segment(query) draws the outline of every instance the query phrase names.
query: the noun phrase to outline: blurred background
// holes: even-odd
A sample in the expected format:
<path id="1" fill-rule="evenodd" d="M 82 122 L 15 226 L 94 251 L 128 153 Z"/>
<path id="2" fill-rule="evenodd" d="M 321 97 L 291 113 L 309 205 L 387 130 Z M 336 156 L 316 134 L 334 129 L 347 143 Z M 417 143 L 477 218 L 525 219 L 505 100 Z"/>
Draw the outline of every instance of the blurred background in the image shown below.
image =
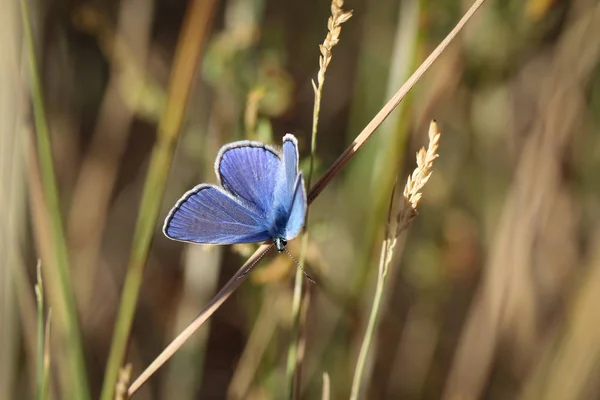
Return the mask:
<path id="1" fill-rule="evenodd" d="M 320 398 L 324 371 L 330 375 L 332 399 L 347 398 L 373 295 L 387 209 L 396 176 L 400 190 L 415 165 L 415 152 L 427 143 L 428 122 L 435 117 L 442 132 L 440 150 L 416 218 L 391 264 L 378 326 L 365 371 L 363 399 L 596 399 L 600 397 L 600 135 L 600 2 L 596 0 L 489 0 L 379 130 L 312 204 L 306 268 L 316 281 L 306 313 L 301 399 Z M 298 136 L 302 168 L 307 171 L 313 108 L 312 79 L 317 79 L 319 48 L 327 33 L 329 1 L 215 0 L 52 0 L 28 2 L 31 31 L 22 22 L 20 1 L 5 0 L 0 7 L 0 216 L 0 399 L 35 398 L 38 390 L 40 319 L 34 290 L 37 258 L 41 259 L 45 321 L 51 311 L 49 399 L 99 398 L 127 268 L 136 268 L 141 285 L 126 356 L 134 379 L 193 318 L 258 246 L 191 246 L 166 239 L 160 231 L 165 215 L 183 193 L 200 182 L 216 182 L 213 165 L 219 147 L 234 140 L 251 139 L 278 145 L 287 131 Z M 285 366 L 291 337 L 294 265 L 289 257 L 272 253 L 209 321 L 134 397 L 140 399 L 284 399 Z M 344 25 L 325 79 L 317 142 L 316 177 L 320 177 L 463 15 L 471 0 L 347 0 L 343 7 L 355 13 Z M 41 92 L 35 92 L 36 76 L 29 71 L 27 31 L 33 34 Z M 36 157 L 44 151 L 44 124 L 48 132 L 52 160 Z M 300 239 L 289 244 L 291 254 L 300 254 Z M 46 122 L 33 118 L 44 104 Z M 57 191 L 52 196 L 52 171 Z"/>

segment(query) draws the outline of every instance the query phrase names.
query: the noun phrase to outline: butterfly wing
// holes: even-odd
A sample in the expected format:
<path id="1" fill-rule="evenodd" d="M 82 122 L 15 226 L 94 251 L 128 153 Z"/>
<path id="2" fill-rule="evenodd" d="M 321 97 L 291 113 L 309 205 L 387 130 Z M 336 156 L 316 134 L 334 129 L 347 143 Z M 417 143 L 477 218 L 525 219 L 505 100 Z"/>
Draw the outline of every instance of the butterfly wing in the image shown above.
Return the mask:
<path id="1" fill-rule="evenodd" d="M 307 205 L 307 198 L 302 175 L 300 172 L 297 177 L 288 220 L 287 222 L 286 229 L 285 239 L 290 240 L 297 236 L 303 228 L 305 220 Z"/>
<path id="2" fill-rule="evenodd" d="M 290 240 L 298 235 L 304 225 L 307 205 L 306 194 L 302 175 L 298 170 L 298 155 L 297 140 L 292 134 L 286 134 L 283 139 L 283 160 L 278 179 L 274 203 L 274 208 L 282 210 L 286 215 L 285 226 L 283 230 L 283 236 L 286 240 Z"/>
<path id="3" fill-rule="evenodd" d="M 240 199 L 251 207 L 255 208 L 265 219 L 272 207 L 278 174 L 281 168 L 281 159 L 275 150 L 259 142 L 241 141 L 223 147 L 218 155 L 215 166 L 216 172 L 220 182 L 224 189 Z"/>
<path id="4" fill-rule="evenodd" d="M 297 140 L 292 134 L 286 134 L 283 139 L 282 162 L 276 178 L 276 184 L 274 199 L 274 208 L 281 208 L 286 215 L 290 212 L 298 176 L 298 159 Z"/>
<path id="5" fill-rule="evenodd" d="M 295 190 L 296 181 L 298 176 L 298 159 L 297 140 L 292 134 L 286 134 L 283 139 L 283 160 L 277 178 L 275 193 L 275 202 L 287 211 L 289 212 L 292 203 Z"/>
<path id="6" fill-rule="evenodd" d="M 297 140 L 292 134 L 286 134 L 283 139 L 283 148 L 282 153 L 283 159 L 277 175 L 274 199 L 269 219 L 271 222 L 271 233 L 273 237 L 282 237 L 288 240 L 296 236 L 302 228 L 304 221 L 304 217 L 306 210 L 306 196 L 304 190 L 303 181 L 301 176 L 298 172 L 298 159 Z"/>
<path id="7" fill-rule="evenodd" d="M 162 232 L 169 238 L 181 241 L 210 244 L 228 244 L 256 242 L 266 240 L 271 237 L 267 231 L 264 218 L 255 210 L 216 186 L 205 184 L 201 184 L 188 192 L 178 201 L 165 220 Z"/>

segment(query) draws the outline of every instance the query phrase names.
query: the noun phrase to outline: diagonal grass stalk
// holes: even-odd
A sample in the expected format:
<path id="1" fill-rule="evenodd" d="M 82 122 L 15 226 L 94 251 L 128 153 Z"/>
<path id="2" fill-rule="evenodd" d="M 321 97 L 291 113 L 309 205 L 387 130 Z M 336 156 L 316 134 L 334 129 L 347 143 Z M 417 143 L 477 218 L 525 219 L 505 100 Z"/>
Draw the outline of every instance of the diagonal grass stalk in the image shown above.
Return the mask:
<path id="1" fill-rule="evenodd" d="M 39 75 L 29 11 L 26 0 L 21 0 L 21 7 L 27 57 L 29 64 L 29 72 L 31 96 L 37 140 L 37 152 L 46 208 L 49 215 L 51 235 L 52 252 L 53 256 L 51 260 L 47 260 L 47 273 L 56 277 L 57 287 L 53 289 L 54 306 L 58 316 L 58 326 L 61 343 L 66 349 L 67 370 L 62 376 L 68 377 L 68 382 L 63 381 L 63 388 L 67 397 L 79 400 L 85 400 L 90 398 L 76 308 L 71 282 L 68 253 L 60 211 L 60 204 L 52 157 L 48 126 L 46 119 L 43 91 Z"/>
<path id="2" fill-rule="evenodd" d="M 443 52 L 486 0 L 476 0 L 462 18 L 445 38 L 366 126 L 350 145 L 338 158 L 308 192 L 307 201 L 309 205 L 316 199 L 329 183 L 350 160 L 372 135 L 375 131 Z M 256 250 L 223 287 L 203 309 L 195 319 L 175 338 L 171 342 L 132 383 L 127 394 L 131 396 L 182 346 L 202 326 L 243 282 L 247 278 L 246 269 L 258 261 L 273 244 L 270 240 L 264 243 Z"/>
<path id="3" fill-rule="evenodd" d="M 187 102 L 192 86 L 197 64 L 201 54 L 205 37 L 208 31 L 217 0 L 191 2 L 186 14 L 184 24 L 176 51 L 171 74 L 166 110 L 159 123 L 157 134 L 157 140 L 152 153 L 148 173 L 144 187 L 139 213 L 133 240 L 133 246 L 128 265 L 110 351 L 105 373 L 101 396 L 101 400 L 113 400 L 119 372 L 124 360 L 148 252 L 156 224 L 161 200 L 177 139 L 184 119 Z"/>

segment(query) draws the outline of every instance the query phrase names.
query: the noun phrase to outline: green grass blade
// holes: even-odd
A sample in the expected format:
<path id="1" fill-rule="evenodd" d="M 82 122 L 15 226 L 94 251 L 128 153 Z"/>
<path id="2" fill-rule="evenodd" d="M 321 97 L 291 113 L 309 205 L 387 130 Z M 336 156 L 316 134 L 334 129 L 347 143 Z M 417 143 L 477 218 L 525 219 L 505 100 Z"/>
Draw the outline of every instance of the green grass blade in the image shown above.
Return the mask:
<path id="1" fill-rule="evenodd" d="M 44 400 L 48 399 L 50 386 L 50 363 L 51 359 L 50 354 L 50 329 L 52 318 L 52 309 L 49 309 L 46 321 L 43 343 L 44 343 L 44 347 L 42 360 L 41 377 L 41 389 L 40 400 Z"/>
<path id="2" fill-rule="evenodd" d="M 39 259 L 36 270 L 37 272 L 37 283 L 35 286 L 35 290 L 37 309 L 37 355 L 36 359 L 37 381 L 37 396 L 38 400 L 42 399 L 44 355 L 44 304 L 43 281 L 41 274 L 41 262 Z"/>
<path id="3" fill-rule="evenodd" d="M 66 397 L 78 400 L 86 400 L 90 398 L 76 308 L 72 287 L 67 249 L 60 211 L 60 205 L 52 158 L 50 142 L 44 104 L 42 87 L 38 72 L 35 50 L 28 9 L 26 1 L 22 0 L 21 5 L 26 49 L 29 63 L 31 95 L 37 141 L 38 155 L 45 202 L 50 222 L 52 251 L 53 257 L 46 264 L 46 272 L 56 277 L 57 287 L 54 291 L 55 307 L 59 321 L 58 325 L 61 344 L 65 346 L 66 358 L 66 371 L 60 375 L 66 378 L 62 382 Z"/>
<path id="4" fill-rule="evenodd" d="M 201 54 L 205 36 L 211 21 L 216 2 L 215 0 L 191 2 L 180 37 L 173 64 L 166 108 L 165 112 L 159 123 L 156 142 L 151 157 L 149 169 L 144 188 L 129 261 L 111 347 L 106 369 L 101 396 L 101 400 L 113 400 L 119 372 L 124 359 L 147 256 L 155 228 L 163 193 L 179 132 L 184 119 L 187 102 L 192 86 L 197 64 Z"/>

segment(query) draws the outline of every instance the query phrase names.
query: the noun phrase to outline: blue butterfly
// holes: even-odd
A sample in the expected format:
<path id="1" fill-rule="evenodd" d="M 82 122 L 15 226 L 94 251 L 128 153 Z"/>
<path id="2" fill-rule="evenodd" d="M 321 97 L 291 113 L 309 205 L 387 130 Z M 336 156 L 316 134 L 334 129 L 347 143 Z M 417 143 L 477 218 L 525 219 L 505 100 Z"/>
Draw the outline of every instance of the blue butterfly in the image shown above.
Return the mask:
<path id="1" fill-rule="evenodd" d="M 298 171 L 298 157 L 297 140 L 291 133 L 283 137 L 283 147 L 281 151 L 259 142 L 249 141 L 241 141 L 222 146 L 215 163 L 215 170 L 220 186 L 208 184 L 201 184 L 184 194 L 167 216 L 164 223 L 163 232 L 168 238 L 186 242 L 209 244 L 229 244 L 257 242 L 272 239 L 278 251 L 282 252 L 289 241 L 298 235 L 303 228 L 307 207 L 307 200 L 302 173 Z"/>

